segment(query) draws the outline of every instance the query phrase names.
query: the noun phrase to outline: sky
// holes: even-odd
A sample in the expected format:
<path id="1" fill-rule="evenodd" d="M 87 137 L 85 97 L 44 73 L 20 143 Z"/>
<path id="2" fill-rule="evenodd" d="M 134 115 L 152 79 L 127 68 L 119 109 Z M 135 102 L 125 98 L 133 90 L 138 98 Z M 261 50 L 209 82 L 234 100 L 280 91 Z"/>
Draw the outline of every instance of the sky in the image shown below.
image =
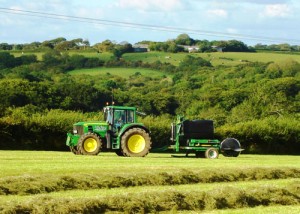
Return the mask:
<path id="1" fill-rule="evenodd" d="M 267 44 L 275 44 L 288 43 L 294 45 L 300 45 L 300 0 L 240 0 L 236 1 L 230 0 L 86 0 L 0 0 L 0 43 L 7 43 L 12 44 L 38 42 L 63 37 L 69 40 L 80 38 L 87 39 L 91 45 L 108 39 L 117 43 L 126 41 L 132 44 L 145 40 L 156 41 L 165 41 L 172 39 L 183 33 L 187 33 L 191 38 L 202 40 L 229 40 L 234 39 L 242 41 L 248 45 L 254 45 L 258 43 Z"/>

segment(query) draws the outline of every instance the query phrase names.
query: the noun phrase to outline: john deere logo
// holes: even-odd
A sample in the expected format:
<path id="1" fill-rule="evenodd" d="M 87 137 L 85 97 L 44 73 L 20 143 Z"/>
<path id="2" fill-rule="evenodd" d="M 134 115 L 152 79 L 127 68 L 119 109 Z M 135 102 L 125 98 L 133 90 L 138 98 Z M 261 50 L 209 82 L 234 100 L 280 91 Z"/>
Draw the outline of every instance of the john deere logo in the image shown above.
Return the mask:
<path id="1" fill-rule="evenodd" d="M 95 126 L 94 130 L 99 131 L 106 131 L 106 126 Z"/>

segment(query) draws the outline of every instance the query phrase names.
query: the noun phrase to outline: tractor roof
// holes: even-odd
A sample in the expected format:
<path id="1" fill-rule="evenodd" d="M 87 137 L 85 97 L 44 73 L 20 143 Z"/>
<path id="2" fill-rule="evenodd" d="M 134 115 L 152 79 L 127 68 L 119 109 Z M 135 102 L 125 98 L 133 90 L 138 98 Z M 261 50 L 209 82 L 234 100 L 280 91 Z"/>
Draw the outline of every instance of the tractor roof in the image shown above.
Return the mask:
<path id="1" fill-rule="evenodd" d="M 132 110 L 136 111 L 136 107 L 121 106 L 107 106 L 104 108 L 109 108 L 123 110 Z"/>

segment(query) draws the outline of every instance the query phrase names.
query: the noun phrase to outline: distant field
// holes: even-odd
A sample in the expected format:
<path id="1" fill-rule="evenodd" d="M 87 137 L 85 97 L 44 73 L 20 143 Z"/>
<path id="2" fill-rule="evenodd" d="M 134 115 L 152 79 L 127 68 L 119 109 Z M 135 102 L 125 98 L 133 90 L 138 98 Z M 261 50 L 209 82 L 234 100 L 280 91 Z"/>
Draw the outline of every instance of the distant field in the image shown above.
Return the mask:
<path id="1" fill-rule="evenodd" d="M 68 51 L 66 52 L 70 55 L 78 54 L 79 55 L 83 55 L 87 57 L 96 57 L 102 59 L 103 61 L 107 61 L 108 60 L 113 56 L 112 54 L 107 52 L 105 53 L 100 53 L 96 51 Z M 28 55 L 33 54 L 37 55 L 38 60 L 42 60 L 42 55 L 46 52 L 36 51 L 38 52 L 33 51 L 29 51 L 23 50 L 25 51 L 10 51 L 10 53 L 17 57 L 24 55 Z"/>
<path id="2" fill-rule="evenodd" d="M 145 53 L 127 53 L 123 55 L 123 59 L 131 61 L 135 61 L 142 60 L 140 61 L 151 63 L 157 61 L 166 62 L 170 63 L 174 65 L 178 65 L 183 58 L 187 55 L 198 56 L 210 61 L 214 66 L 221 65 L 226 65 L 231 66 L 240 64 L 248 62 L 269 62 L 273 61 L 276 62 L 281 61 L 287 59 L 292 59 L 300 62 L 300 54 L 288 53 L 266 52 L 249 53 L 245 52 L 226 52 L 222 53 L 218 52 L 208 53 L 175 53 L 153 52 L 149 52 Z M 98 57 L 105 61 L 109 60 L 113 55 L 110 53 L 99 53 L 95 51 L 69 51 L 68 54 L 71 55 L 78 54 L 83 55 L 87 57 Z M 20 56 L 23 54 L 36 54 L 39 60 L 43 59 L 42 58 L 43 52 L 22 51 L 13 51 L 10 52 L 16 56 Z"/>
<path id="3" fill-rule="evenodd" d="M 227 52 L 222 53 L 216 52 L 211 53 L 194 53 L 188 54 L 193 56 L 198 56 L 210 61 L 214 66 L 221 65 L 230 65 L 228 66 L 236 65 L 244 63 L 248 61 L 253 62 L 268 62 L 275 61 L 273 62 L 281 61 L 287 59 L 293 59 L 300 62 L 300 55 L 296 54 L 276 53 L 249 53 Z M 140 54 L 132 53 L 128 53 L 123 55 L 123 59 L 136 61 L 137 60 L 141 60 L 145 62 L 150 62 L 148 63 L 154 62 L 158 60 L 162 62 L 168 62 L 177 66 L 183 58 L 187 55 L 187 53 L 175 53 L 152 52 L 147 53 L 138 53 Z"/>
<path id="4" fill-rule="evenodd" d="M 70 71 L 69 74 L 74 75 L 94 75 L 92 76 L 99 75 L 116 75 L 124 78 L 128 78 L 138 72 L 142 75 L 154 78 L 156 78 L 156 77 L 161 79 L 161 77 L 165 76 L 169 78 L 170 78 L 170 75 L 166 75 L 162 72 L 149 69 L 137 68 L 111 68 L 101 67 L 101 68 L 81 69 Z"/>
<path id="5" fill-rule="evenodd" d="M 299 156 L 251 155 L 241 155 L 237 158 L 230 158 L 220 155 L 219 159 L 210 160 L 192 157 L 175 158 L 168 154 L 150 153 L 146 158 L 131 158 L 119 157 L 113 153 L 102 153 L 98 156 L 76 156 L 69 152 L 14 151 L 0 151 L 0 163 L 1 167 L 0 182 L 0 213 L 101 213 L 105 212 L 122 213 L 140 213 L 161 212 L 196 213 L 204 211 L 208 213 L 281 213 L 287 209 L 295 214 L 300 211 L 300 177 Z"/>

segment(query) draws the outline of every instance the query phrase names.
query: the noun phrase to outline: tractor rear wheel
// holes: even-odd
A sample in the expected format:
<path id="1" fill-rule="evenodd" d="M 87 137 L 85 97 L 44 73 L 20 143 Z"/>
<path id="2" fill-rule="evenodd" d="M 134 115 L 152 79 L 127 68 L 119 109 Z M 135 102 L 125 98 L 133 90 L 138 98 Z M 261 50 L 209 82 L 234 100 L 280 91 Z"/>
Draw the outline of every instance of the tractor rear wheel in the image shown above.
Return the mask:
<path id="1" fill-rule="evenodd" d="M 77 147 L 71 146 L 70 145 L 70 150 L 73 154 L 77 155 L 78 153 Z"/>
<path id="2" fill-rule="evenodd" d="M 149 135 L 144 129 L 140 128 L 133 128 L 128 130 L 123 134 L 123 135 L 121 139 L 121 150 L 124 156 L 131 157 L 143 157 L 147 155 L 148 154 L 151 147 L 151 139 Z"/>
<path id="3" fill-rule="evenodd" d="M 119 149 L 114 152 L 119 156 L 124 156 L 122 150 Z"/>
<path id="4" fill-rule="evenodd" d="M 88 133 L 83 135 L 79 138 L 79 140 L 77 146 L 78 154 L 87 155 L 95 155 L 99 154 L 102 144 L 101 139 L 94 133 Z"/>
<path id="5" fill-rule="evenodd" d="M 214 148 L 208 148 L 205 152 L 205 157 L 210 159 L 214 159 L 218 158 L 219 154 L 218 150 Z"/>

